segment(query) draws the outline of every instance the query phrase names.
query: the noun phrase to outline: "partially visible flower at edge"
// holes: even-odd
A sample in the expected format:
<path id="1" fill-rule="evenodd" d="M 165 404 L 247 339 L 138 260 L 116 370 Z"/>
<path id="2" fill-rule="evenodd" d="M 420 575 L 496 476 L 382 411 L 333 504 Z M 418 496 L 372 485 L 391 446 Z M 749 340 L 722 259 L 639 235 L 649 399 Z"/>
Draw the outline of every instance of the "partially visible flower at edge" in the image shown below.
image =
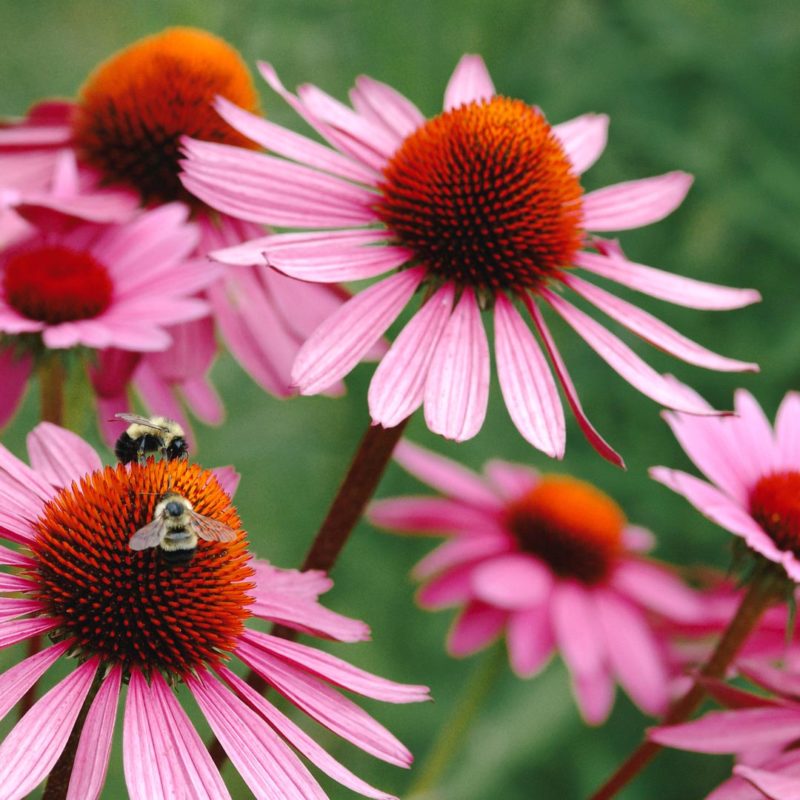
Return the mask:
<path id="1" fill-rule="evenodd" d="M 308 645 L 288 641 L 245 627 L 250 618 L 275 622 L 312 635 L 353 643 L 369 637 L 367 625 L 325 609 L 316 600 L 332 583 L 323 573 L 280 570 L 264 562 L 251 561 L 246 537 L 230 498 L 239 477 L 229 468 L 210 471 L 182 460 L 103 468 L 96 451 L 73 433 L 43 422 L 29 436 L 30 467 L 0 446 L 0 536 L 20 548 L 0 547 L 0 587 L 0 648 L 48 633 L 55 643 L 0 674 L 0 716 L 5 715 L 50 666 L 69 657 L 78 658 L 75 669 L 34 704 L 0 744 L 0 784 L 5 800 L 24 798 L 48 775 L 63 749 L 91 687 L 97 687 L 79 742 L 68 797 L 95 800 L 105 780 L 122 683 L 128 684 L 123 721 L 123 759 L 128 792 L 133 800 L 166 800 L 177 797 L 229 798 L 228 791 L 195 729 L 173 693 L 171 684 L 183 682 L 253 794 L 297 800 L 321 800 L 326 796 L 292 748 L 339 783 L 370 798 L 390 798 L 353 775 L 271 703 L 256 693 L 225 665 L 233 654 L 306 714 L 361 749 L 389 763 L 408 767 L 412 756 L 400 742 L 336 688 L 388 702 L 403 703 L 427 699 L 427 688 L 383 680 Z M 188 498 L 195 510 L 234 529 L 237 539 L 228 543 L 200 541 L 193 559 L 177 568 L 164 565 L 158 547 L 134 552 L 128 544 L 133 532 L 152 519 L 155 505 L 167 490 Z"/>
<path id="2" fill-rule="evenodd" d="M 497 460 L 488 462 L 481 477 L 454 462 L 403 441 L 396 451 L 396 460 L 413 475 L 443 493 L 445 497 L 405 497 L 377 500 L 367 513 L 374 525 L 400 532 L 446 536 L 448 540 L 417 565 L 413 575 L 424 582 L 417 599 L 424 608 L 461 607 L 446 644 L 451 655 L 464 656 L 479 650 L 504 633 L 512 668 L 521 678 L 535 676 L 558 650 L 568 667 L 581 714 L 592 724 L 603 722 L 612 707 L 615 681 L 619 682 L 637 705 L 654 716 L 664 711 L 669 698 L 669 677 L 666 642 L 653 621 L 666 618 L 689 621 L 702 617 L 701 600 L 668 569 L 642 555 L 652 544 L 652 533 L 628 523 L 618 505 L 594 486 L 565 475 L 540 475 L 529 467 Z"/>

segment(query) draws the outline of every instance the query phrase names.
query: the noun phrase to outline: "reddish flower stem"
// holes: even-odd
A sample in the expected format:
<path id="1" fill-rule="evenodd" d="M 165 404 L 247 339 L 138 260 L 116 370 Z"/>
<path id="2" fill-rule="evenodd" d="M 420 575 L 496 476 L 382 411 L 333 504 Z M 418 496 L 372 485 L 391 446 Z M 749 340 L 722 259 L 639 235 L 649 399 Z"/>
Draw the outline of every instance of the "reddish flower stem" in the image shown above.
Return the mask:
<path id="1" fill-rule="evenodd" d="M 700 670 L 691 689 L 672 706 L 660 724 L 667 725 L 685 721 L 699 705 L 705 694 L 704 679 L 721 679 L 766 610 L 779 595 L 779 588 L 771 569 L 754 577 L 735 615 L 723 633 L 710 657 Z M 661 750 L 662 745 L 646 739 L 630 755 L 596 793 L 589 800 L 610 800 L 634 778 Z"/>
<path id="2" fill-rule="evenodd" d="M 387 429 L 379 425 L 370 425 L 360 443 L 346 475 L 338 490 L 301 566 L 301 571 L 314 570 L 330 571 L 348 540 L 351 533 L 376 489 L 410 418 L 393 427 Z M 218 740 L 214 739 L 208 747 L 216 767 L 221 768 L 228 758 Z M 267 689 L 267 682 L 251 669 L 246 678 L 248 684 L 261 694 Z M 297 632 L 287 626 L 273 625 L 272 635 L 291 640 L 297 637 Z"/>

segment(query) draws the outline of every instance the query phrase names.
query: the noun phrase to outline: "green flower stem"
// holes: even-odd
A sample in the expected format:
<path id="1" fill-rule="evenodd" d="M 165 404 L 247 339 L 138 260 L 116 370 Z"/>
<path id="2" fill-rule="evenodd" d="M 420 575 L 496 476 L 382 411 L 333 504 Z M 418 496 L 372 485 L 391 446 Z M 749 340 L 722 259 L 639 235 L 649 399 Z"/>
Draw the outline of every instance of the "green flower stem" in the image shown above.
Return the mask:
<path id="1" fill-rule="evenodd" d="M 507 661 L 506 651 L 500 643 L 493 646 L 473 671 L 461 695 L 457 700 L 451 718 L 447 720 L 440 730 L 437 738 L 430 750 L 422 767 L 412 782 L 407 795 L 408 800 L 416 797 L 420 797 L 437 786 L 453 759 L 462 748 L 473 721 L 493 688 Z"/>
<path id="2" fill-rule="evenodd" d="M 708 660 L 700 670 L 697 679 L 689 691 L 673 705 L 660 724 L 664 725 L 675 724 L 685 721 L 699 705 L 706 693 L 702 680 L 723 678 L 728 668 L 765 612 L 775 600 L 781 596 L 786 579 L 777 577 L 772 563 L 753 577 L 735 615 L 725 630 Z M 637 748 L 594 795 L 589 800 L 610 800 L 636 776 L 661 750 L 662 745 L 646 739 Z"/>

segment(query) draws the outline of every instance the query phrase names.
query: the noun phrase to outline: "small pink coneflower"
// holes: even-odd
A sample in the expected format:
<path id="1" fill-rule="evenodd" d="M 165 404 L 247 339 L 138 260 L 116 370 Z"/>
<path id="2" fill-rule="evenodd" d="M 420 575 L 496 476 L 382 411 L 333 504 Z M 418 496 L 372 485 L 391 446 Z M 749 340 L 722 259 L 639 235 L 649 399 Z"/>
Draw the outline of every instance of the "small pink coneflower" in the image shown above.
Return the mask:
<path id="1" fill-rule="evenodd" d="M 366 625 L 322 608 L 316 598 L 332 584 L 323 573 L 284 571 L 251 559 L 246 536 L 230 497 L 237 479 L 231 470 L 209 471 L 181 459 L 103 468 L 97 454 L 76 435 L 44 422 L 29 435 L 30 467 L 0 447 L 0 536 L 18 548 L 0 547 L 0 593 L 0 648 L 47 633 L 55 643 L 0 674 L 0 715 L 6 714 L 54 663 L 70 659 L 76 668 L 35 703 L 0 744 L 0 785 L 7 800 L 25 797 L 48 775 L 61 754 L 87 696 L 91 703 L 77 748 L 68 797 L 90 800 L 99 796 L 104 783 L 122 685 L 126 684 L 122 737 L 125 775 L 129 795 L 137 800 L 172 800 L 177 797 L 230 798 L 221 777 L 171 687 L 183 682 L 254 796 L 306 800 L 320 800 L 326 796 L 293 749 L 336 781 L 368 797 L 389 798 L 348 771 L 275 706 L 255 692 L 226 665 L 233 654 L 310 717 L 367 752 L 390 763 L 408 767 L 412 757 L 400 742 L 336 688 L 395 703 L 427 699 L 427 689 L 383 680 L 308 645 L 287 641 L 246 627 L 250 619 L 273 621 L 306 633 L 342 641 L 359 641 L 369 636 Z M 167 491 L 183 495 L 198 512 L 230 527 L 237 536 L 232 542 L 199 541 L 195 555 L 187 564 L 167 566 L 157 547 L 135 552 L 128 544 L 134 532 L 152 519 L 155 505 Z"/>
<path id="2" fill-rule="evenodd" d="M 465 55 L 446 87 L 443 113 L 430 120 L 394 89 L 365 76 L 356 80 L 351 109 L 312 85 L 301 85 L 296 96 L 284 89 L 271 65 L 260 64 L 262 76 L 334 149 L 327 147 L 257 117 L 221 97 L 215 107 L 228 123 L 272 152 L 266 156 L 242 148 L 187 139 L 184 185 L 209 205 L 241 219 L 305 231 L 263 239 L 214 254 L 229 264 L 265 255 L 269 264 L 286 275 L 319 283 L 359 280 L 392 273 L 358 294 L 322 324 L 299 352 L 292 375 L 302 394 L 316 394 L 346 375 L 400 314 L 417 291 L 423 303 L 382 360 L 369 387 L 369 409 L 374 422 L 393 427 L 424 403 L 427 426 L 450 439 L 465 440 L 477 434 L 486 415 L 489 384 L 489 347 L 480 311 L 493 311 L 497 376 L 511 419 L 526 439 L 551 456 L 561 457 L 565 446 L 565 425 L 558 390 L 544 351 L 585 434 L 603 456 L 621 461 L 590 425 L 538 305 L 540 301 L 561 316 L 612 368 L 643 393 L 667 407 L 701 413 L 698 402 L 679 384 L 666 381 L 618 338 L 563 297 L 567 288 L 642 338 L 684 361 L 716 370 L 749 370 L 755 365 L 718 356 L 687 339 L 656 318 L 576 275 L 576 267 L 658 298 L 697 309 L 730 309 L 757 301 L 758 292 L 713 286 L 628 261 L 615 244 L 593 234 L 635 228 L 663 219 L 681 203 L 693 179 L 682 171 L 618 184 L 585 194 L 579 179 L 605 148 L 608 117 L 591 113 L 552 127 L 538 108 L 497 94 L 482 59 Z M 531 321 L 545 348 L 533 337 Z"/>
<path id="3" fill-rule="evenodd" d="M 592 485 L 566 475 L 541 475 L 526 466 L 490 460 L 481 477 L 450 460 L 402 442 L 395 456 L 407 470 L 446 496 L 395 498 L 373 502 L 368 516 L 375 524 L 392 530 L 448 536 L 449 540 L 418 564 L 414 575 L 425 582 L 418 599 L 425 608 L 461 607 L 448 639 L 448 651 L 458 657 L 475 652 L 505 632 L 511 666 L 520 677 L 535 676 L 558 650 L 570 670 L 576 699 L 586 720 L 597 725 L 607 717 L 613 703 L 614 685 L 617 680 L 640 707 L 653 715 L 663 712 L 668 700 L 667 650 L 651 623 L 651 615 L 689 620 L 699 617 L 701 608 L 693 593 L 670 571 L 640 554 L 652 544 L 652 534 L 628 523 L 617 503 Z"/>
<path id="4" fill-rule="evenodd" d="M 780 565 L 794 582 L 800 582 L 800 395 L 793 392 L 787 394 L 778 411 L 774 431 L 755 399 L 744 389 L 735 393 L 735 415 L 723 418 L 701 417 L 666 412 L 665 418 L 686 453 L 707 478 L 707 482 L 685 472 L 664 467 L 653 467 L 650 472 L 652 477 L 683 496 L 705 516 L 742 539 L 746 546 L 766 559 Z"/>

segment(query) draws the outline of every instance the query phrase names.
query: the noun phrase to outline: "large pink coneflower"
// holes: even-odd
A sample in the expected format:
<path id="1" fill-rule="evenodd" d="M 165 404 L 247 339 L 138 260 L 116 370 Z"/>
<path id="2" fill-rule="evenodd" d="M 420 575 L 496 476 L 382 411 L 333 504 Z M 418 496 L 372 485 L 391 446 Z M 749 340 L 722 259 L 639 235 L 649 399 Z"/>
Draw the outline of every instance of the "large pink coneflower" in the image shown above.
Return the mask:
<path id="1" fill-rule="evenodd" d="M 757 301 L 756 291 L 717 287 L 628 261 L 615 244 L 595 238 L 594 233 L 635 228 L 661 220 L 681 204 L 692 178 L 682 172 L 617 184 L 584 195 L 579 176 L 595 162 L 606 144 L 607 117 L 591 113 L 552 127 L 538 108 L 497 94 L 482 59 L 465 55 L 446 87 L 443 114 L 429 120 L 394 88 L 361 76 L 351 93 L 352 109 L 311 85 L 300 86 L 296 97 L 284 89 L 271 65 L 260 64 L 262 76 L 332 146 L 333 150 L 257 117 L 221 98 L 215 106 L 228 123 L 275 154 L 264 155 L 228 145 L 187 140 L 184 186 L 211 206 L 242 219 L 306 231 L 257 241 L 215 254 L 228 264 L 265 254 L 269 264 L 287 275 L 313 282 L 352 281 L 393 273 L 361 292 L 321 325 L 300 350 L 292 375 L 302 394 L 318 393 L 348 373 L 418 292 L 423 303 L 380 364 L 369 388 L 369 408 L 374 422 L 393 427 L 424 403 L 427 426 L 449 438 L 467 440 L 479 431 L 486 412 L 489 382 L 489 348 L 480 311 L 493 311 L 497 375 L 511 417 L 525 439 L 552 456 L 562 456 L 565 444 L 564 414 L 550 366 L 529 325 L 532 321 L 569 403 L 592 444 L 609 459 L 620 460 L 589 424 L 539 307 L 539 300 L 560 315 L 610 366 L 644 394 L 669 407 L 697 413 L 699 405 L 678 384 L 667 382 L 618 338 L 564 298 L 567 288 L 647 341 L 685 361 L 716 370 L 755 370 L 755 365 L 721 357 L 687 339 L 656 318 L 576 275 L 575 267 L 667 301 L 694 308 L 727 310 Z"/>
<path id="2" fill-rule="evenodd" d="M 746 546 L 769 561 L 779 564 L 793 581 L 800 582 L 800 395 L 793 392 L 787 394 L 778 411 L 774 431 L 757 402 L 748 391 L 738 390 L 735 396 L 735 415 L 723 418 L 701 417 L 666 412 L 665 418 L 687 454 L 710 482 L 705 481 L 682 471 L 659 467 L 651 468 L 651 477 L 683 496 L 708 518 L 742 539 Z"/>
<path id="3" fill-rule="evenodd" d="M 217 96 L 223 97 L 252 113 L 258 110 L 258 98 L 249 70 L 235 49 L 218 37 L 200 29 L 180 27 L 145 37 L 108 58 L 90 74 L 74 102 L 46 102 L 34 107 L 24 121 L 0 127 L 0 242 L 18 233 L 19 221 L 12 213 L 3 214 L 5 196 L 40 194 L 48 188 L 59 155 L 67 151 L 78 157 L 85 205 L 92 204 L 96 195 L 109 196 L 109 186 L 148 207 L 179 201 L 189 205 L 201 233 L 195 253 L 203 258 L 209 249 L 233 245 L 265 234 L 263 228 L 213 211 L 183 188 L 178 178 L 179 142 L 182 136 L 247 148 L 259 146 L 227 124 L 211 106 Z M 268 273 L 260 255 L 239 269 L 223 271 L 207 293 L 219 332 L 236 359 L 264 389 L 281 397 L 293 394 L 289 372 L 293 359 L 309 332 L 342 303 L 346 295 L 336 287 L 316 286 Z M 144 377 L 142 395 L 147 395 L 150 385 Z M 187 361 L 181 368 L 184 373 L 192 365 Z"/>
<path id="4" fill-rule="evenodd" d="M 394 530 L 447 536 L 449 540 L 418 564 L 414 575 L 425 582 L 418 596 L 422 606 L 434 609 L 457 605 L 461 610 L 449 634 L 448 649 L 456 657 L 474 653 L 505 632 L 511 666 L 522 678 L 537 674 L 557 650 L 569 668 L 579 707 L 588 722 L 603 722 L 613 703 L 614 685 L 617 680 L 642 709 L 655 715 L 664 711 L 668 698 L 667 650 L 651 622 L 654 616 L 690 620 L 700 617 L 701 607 L 693 593 L 669 570 L 641 555 L 652 543 L 652 534 L 628 523 L 617 504 L 594 486 L 566 475 L 541 475 L 526 466 L 491 460 L 481 477 L 451 461 L 404 442 L 395 456 L 407 470 L 446 496 L 385 499 L 372 504 L 369 515 L 374 524 Z"/>
<path id="5" fill-rule="evenodd" d="M 249 620 L 268 620 L 317 636 L 354 642 L 368 637 L 366 625 L 324 609 L 316 598 L 332 585 L 324 573 L 284 571 L 250 559 L 247 540 L 230 497 L 236 479 L 230 470 L 213 472 L 179 459 L 103 468 L 97 454 L 76 435 L 44 422 L 29 435 L 30 467 L 0 447 L 0 536 L 17 547 L 0 547 L 0 593 L 0 648 L 47 633 L 55 643 L 0 674 L 0 715 L 5 714 L 55 662 L 69 661 L 76 667 L 29 709 L 0 745 L 0 787 L 6 800 L 26 797 L 48 775 L 60 757 L 87 697 L 90 706 L 77 747 L 68 798 L 98 798 L 104 783 L 123 684 L 127 684 L 121 732 L 127 792 L 136 800 L 230 797 L 220 775 L 171 687 L 183 682 L 255 797 L 318 800 L 326 796 L 294 750 L 341 784 L 368 797 L 388 798 L 348 771 L 270 702 L 256 693 L 227 666 L 234 655 L 308 716 L 367 752 L 390 763 L 408 767 L 412 756 L 389 732 L 336 689 L 392 702 L 425 700 L 427 689 L 383 680 L 308 645 L 287 641 L 247 627 Z M 189 500 L 196 511 L 233 529 L 236 539 L 226 542 L 199 541 L 195 555 L 187 564 L 168 566 L 157 547 L 134 552 L 129 543 L 133 533 L 151 520 L 157 503 L 168 490 Z"/>

